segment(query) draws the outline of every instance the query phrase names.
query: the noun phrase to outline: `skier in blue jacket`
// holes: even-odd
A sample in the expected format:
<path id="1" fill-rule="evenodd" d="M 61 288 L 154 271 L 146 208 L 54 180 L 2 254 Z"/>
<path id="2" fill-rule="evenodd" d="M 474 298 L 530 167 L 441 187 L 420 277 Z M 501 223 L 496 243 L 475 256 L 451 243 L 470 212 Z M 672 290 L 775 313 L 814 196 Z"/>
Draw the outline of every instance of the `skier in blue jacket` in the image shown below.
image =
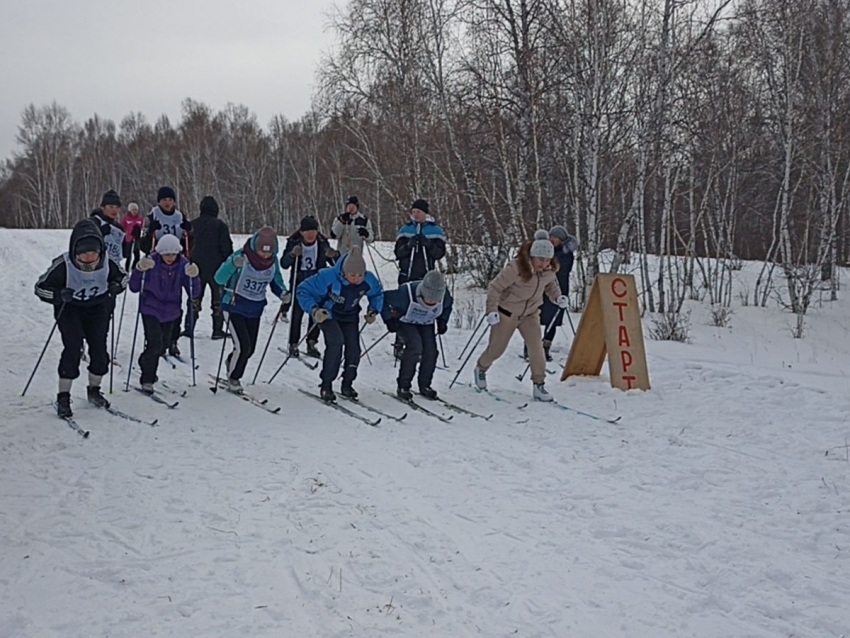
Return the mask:
<path id="1" fill-rule="evenodd" d="M 337 376 L 344 356 L 344 368 L 341 392 L 344 397 L 356 400 L 358 395 L 353 386 L 361 356 L 359 326 L 361 299 L 365 296 L 368 301 L 368 309 L 364 320 L 371 325 L 383 308 L 383 291 L 377 278 L 367 269 L 359 247 L 353 246 L 333 267 L 321 269 L 318 273 L 299 284 L 296 290 L 296 298 L 303 311 L 311 316 L 320 327 L 325 339 L 325 349 L 321 374 L 321 399 L 330 402 L 337 400 L 332 388 L 332 383 Z"/>
<path id="2" fill-rule="evenodd" d="M 276 231 L 267 225 L 253 235 L 242 248 L 234 252 L 218 269 L 214 278 L 216 283 L 224 288 L 221 306 L 229 326 L 234 345 L 234 349 L 227 358 L 228 390 L 237 394 L 242 393 L 241 379 L 249 359 L 255 353 L 261 317 L 266 305 L 266 292 L 268 287 L 284 303 L 291 302 L 291 295 L 284 285 L 277 257 L 278 243 Z"/>

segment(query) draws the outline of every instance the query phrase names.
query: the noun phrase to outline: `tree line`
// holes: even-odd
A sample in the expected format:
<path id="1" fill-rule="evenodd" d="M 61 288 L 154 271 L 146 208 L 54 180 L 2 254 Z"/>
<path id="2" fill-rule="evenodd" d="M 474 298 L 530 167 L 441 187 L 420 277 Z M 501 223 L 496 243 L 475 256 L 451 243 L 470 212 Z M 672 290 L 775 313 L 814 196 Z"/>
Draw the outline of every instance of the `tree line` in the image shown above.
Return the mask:
<path id="1" fill-rule="evenodd" d="M 535 228 L 564 224 L 583 246 L 577 296 L 580 305 L 596 271 L 635 268 L 652 281 L 642 301 L 653 312 L 678 312 L 686 298 L 703 295 L 722 307 L 731 304 L 731 274 L 744 258 L 765 263 L 750 301 L 762 304 L 773 294 L 802 316 L 822 281 L 837 291 L 836 267 L 850 261 L 850 75 L 849 0 L 352 0 L 332 17 L 338 41 L 317 68 L 318 87 L 311 110 L 296 122 L 277 116 L 264 128 L 246 107 L 231 105 L 218 112 L 187 99 L 177 124 L 163 116 L 153 124 L 134 112 L 117 124 L 94 115 L 80 126 L 61 105 L 29 106 L 22 115 L 17 149 L 0 174 L 0 224 L 23 227 L 67 227 L 94 205 L 103 189 L 116 188 L 125 200 L 151 203 L 159 185 L 174 185 L 182 208 L 192 215 L 203 195 L 214 194 L 233 228 L 243 233 L 265 222 L 286 233 L 305 214 L 315 215 L 327 229 L 349 195 L 357 194 L 381 239 L 393 239 L 414 198 L 425 197 L 454 244 L 479 247 L 449 254 L 450 268 L 475 270 L 485 280 Z M 652 273 L 646 255 L 663 257 Z"/>

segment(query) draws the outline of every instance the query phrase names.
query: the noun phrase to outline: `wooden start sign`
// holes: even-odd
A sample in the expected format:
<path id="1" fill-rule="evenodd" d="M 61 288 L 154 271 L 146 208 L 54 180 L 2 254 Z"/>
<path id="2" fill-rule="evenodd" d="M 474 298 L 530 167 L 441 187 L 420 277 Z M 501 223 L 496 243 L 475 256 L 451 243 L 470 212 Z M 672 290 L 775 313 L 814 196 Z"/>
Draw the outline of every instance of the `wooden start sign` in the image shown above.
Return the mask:
<path id="1" fill-rule="evenodd" d="M 582 375 L 599 376 L 607 351 L 611 385 L 622 390 L 637 389 L 649 390 L 650 386 L 640 314 L 634 277 L 630 275 L 610 274 L 597 274 L 561 377 L 562 382 L 571 376 Z"/>

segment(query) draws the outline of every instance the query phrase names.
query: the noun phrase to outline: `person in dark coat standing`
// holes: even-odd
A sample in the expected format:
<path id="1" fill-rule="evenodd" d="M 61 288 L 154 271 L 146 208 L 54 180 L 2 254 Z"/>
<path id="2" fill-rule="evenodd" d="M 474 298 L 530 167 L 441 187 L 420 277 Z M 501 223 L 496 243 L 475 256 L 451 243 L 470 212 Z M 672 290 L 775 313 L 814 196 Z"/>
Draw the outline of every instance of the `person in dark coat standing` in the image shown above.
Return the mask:
<path id="1" fill-rule="evenodd" d="M 563 226 L 558 225 L 551 228 L 549 232 L 549 239 L 555 250 L 555 257 L 559 263 L 559 268 L 556 274 L 558 282 L 562 295 L 569 295 L 569 278 L 574 262 L 574 251 L 578 249 L 578 242 L 575 237 L 569 235 Z M 540 314 L 540 323 L 546 330 L 543 336 L 543 345 L 546 361 L 552 361 L 550 350 L 555 336 L 556 330 L 563 322 L 563 316 L 566 310 L 561 311 L 559 307 L 544 296 L 544 301 Z"/>
<path id="2" fill-rule="evenodd" d="M 408 281 L 421 281 L 426 273 L 435 269 L 436 262 L 443 258 L 446 253 L 446 240 L 444 232 L 429 214 L 429 203 L 423 199 L 417 199 L 411 206 L 410 220 L 399 230 L 394 249 L 394 253 L 399 262 L 398 284 L 402 284 Z"/>
<path id="3" fill-rule="evenodd" d="M 211 338 L 215 340 L 225 338 L 223 313 L 221 307 L 222 289 L 215 281 L 215 274 L 219 268 L 233 252 L 233 244 L 228 225 L 218 217 L 219 205 L 213 196 L 205 196 L 200 203 L 200 216 L 191 221 L 193 239 L 192 244 L 191 261 L 198 266 L 200 281 L 200 293 L 198 297 L 191 300 L 193 313 L 187 312 L 185 326 L 182 336 L 192 336 L 194 328 L 192 318 L 196 321 L 202 310 L 202 303 L 206 288 L 210 288 L 213 332 Z"/>
<path id="4" fill-rule="evenodd" d="M 318 220 L 312 216 L 306 216 L 301 220 L 299 229 L 288 238 L 280 263 L 281 269 L 290 269 L 290 290 L 295 290 L 298 285 L 324 268 L 331 267 L 339 256 L 339 252 L 331 248 L 327 237 L 320 233 Z M 289 338 L 289 351 L 291 356 L 300 357 L 298 346 L 301 340 L 301 331 L 304 312 L 298 303 L 290 304 L 292 311 Z M 309 316 L 308 320 L 307 355 L 317 358 L 322 356 L 317 347 L 320 330 L 318 324 Z M 290 308 L 283 305 L 281 313 L 285 314 Z"/>

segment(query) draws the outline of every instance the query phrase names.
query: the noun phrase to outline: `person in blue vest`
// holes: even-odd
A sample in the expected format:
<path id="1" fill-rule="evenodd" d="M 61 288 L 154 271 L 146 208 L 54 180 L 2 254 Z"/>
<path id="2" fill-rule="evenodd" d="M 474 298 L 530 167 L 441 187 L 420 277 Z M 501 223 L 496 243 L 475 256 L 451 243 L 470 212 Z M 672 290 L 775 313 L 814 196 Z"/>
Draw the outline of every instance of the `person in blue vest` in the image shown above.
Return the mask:
<path id="1" fill-rule="evenodd" d="M 261 317 L 266 305 L 266 292 L 268 288 L 284 303 L 291 302 L 291 296 L 284 284 L 277 257 L 279 247 L 276 231 L 267 225 L 250 237 L 242 248 L 235 251 L 218 269 L 214 278 L 216 283 L 224 288 L 221 306 L 229 326 L 234 348 L 227 358 L 227 385 L 229 391 L 238 394 L 243 392 L 241 380 L 248 362 L 256 349 Z"/>
<path id="2" fill-rule="evenodd" d="M 296 298 L 302 309 L 320 326 L 325 342 L 320 390 L 322 401 L 333 402 L 337 399 L 332 387 L 344 358 L 341 394 L 351 400 L 357 400 L 358 394 L 353 387 L 361 355 L 359 325 L 362 297 L 366 297 L 369 305 L 364 320 L 369 324 L 374 323 L 383 306 L 383 292 L 380 283 L 373 273 L 367 271 L 365 261 L 358 246 L 352 246 L 347 253 L 341 257 L 333 267 L 323 269 L 297 286 Z"/>
<path id="3" fill-rule="evenodd" d="M 403 400 L 410 401 L 413 397 L 411 390 L 412 381 L 419 365 L 418 382 L 419 394 L 428 399 L 437 399 L 437 392 L 431 387 L 438 356 L 436 335 L 446 333 L 452 309 L 452 298 L 447 289 L 445 278 L 438 270 L 427 272 L 422 281 L 404 283 L 396 290 L 385 293 L 382 317 L 389 331 L 403 336 L 405 346 L 397 381 L 397 396 Z"/>
<path id="4" fill-rule="evenodd" d="M 67 252 L 54 259 L 49 268 L 37 281 L 34 291 L 40 300 L 53 305 L 54 316 L 62 336 L 63 348 L 58 369 L 59 380 L 56 407 L 59 416 L 65 418 L 73 417 L 70 394 L 73 382 L 78 376 L 84 339 L 89 347 L 89 356 L 87 396 L 89 402 L 98 407 L 110 407 L 101 390 L 101 380 L 108 370 L 109 362 L 107 343 L 111 309 L 114 305 L 114 298 L 125 291 L 126 276 L 121 266 L 107 257 L 104 238 L 99 226 L 90 218 L 78 222 L 72 231 Z"/>

